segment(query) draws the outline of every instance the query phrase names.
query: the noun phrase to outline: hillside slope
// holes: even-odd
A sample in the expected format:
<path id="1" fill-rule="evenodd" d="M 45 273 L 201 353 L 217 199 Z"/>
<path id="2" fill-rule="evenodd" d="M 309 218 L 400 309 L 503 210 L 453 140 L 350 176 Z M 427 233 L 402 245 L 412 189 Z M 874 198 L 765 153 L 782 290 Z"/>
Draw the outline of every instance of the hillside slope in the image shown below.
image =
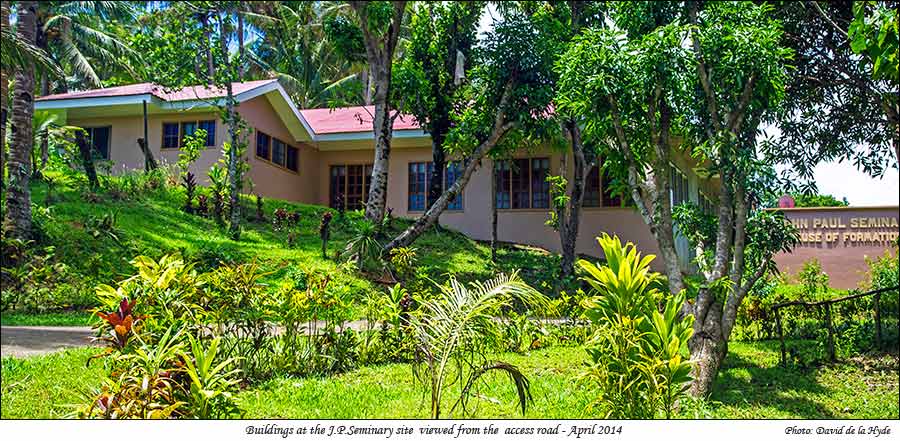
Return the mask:
<path id="1" fill-rule="evenodd" d="M 239 241 L 231 240 L 212 218 L 186 213 L 183 209 L 184 191 L 170 176 L 149 184 L 144 174 L 104 179 L 103 190 L 96 193 L 88 191 L 78 175 L 51 173 L 48 180 L 32 183 L 32 196 L 37 238 L 30 248 L 38 255 L 51 255 L 49 262 L 65 265 L 48 284 L 54 286 L 43 306 L 39 298 L 33 302 L 38 309 L 83 308 L 91 304 L 91 292 L 97 283 L 110 283 L 132 275 L 131 259 L 140 254 L 156 258 L 169 253 L 178 253 L 202 267 L 212 267 L 222 263 L 256 262 L 267 275 L 264 280 L 275 283 L 292 271 L 327 272 L 335 282 L 347 285 L 362 296 L 367 291 L 384 288 L 384 284 L 372 280 L 380 277 L 361 274 L 349 265 L 343 265 L 337 255 L 353 235 L 362 216 L 360 212 L 347 212 L 343 219 L 335 212 L 327 259 L 322 257 L 319 230 L 321 215 L 330 208 L 266 199 L 263 205 L 264 220 L 257 219 L 255 198 L 243 199 L 244 230 Z M 506 247 L 500 250 L 498 265 L 491 264 L 489 247 L 454 231 L 436 227 L 424 235 L 411 247 L 416 248 L 416 270 L 418 275 L 442 282 L 450 273 L 465 281 L 488 278 L 497 273 L 519 269 L 526 280 L 545 291 L 552 286 L 558 259 L 556 255 L 525 247 Z M 288 233 L 273 226 L 273 214 L 276 209 L 299 213 L 299 223 L 292 229 L 296 237 L 289 243 Z M 393 219 L 388 236 L 409 224 L 408 220 Z"/>

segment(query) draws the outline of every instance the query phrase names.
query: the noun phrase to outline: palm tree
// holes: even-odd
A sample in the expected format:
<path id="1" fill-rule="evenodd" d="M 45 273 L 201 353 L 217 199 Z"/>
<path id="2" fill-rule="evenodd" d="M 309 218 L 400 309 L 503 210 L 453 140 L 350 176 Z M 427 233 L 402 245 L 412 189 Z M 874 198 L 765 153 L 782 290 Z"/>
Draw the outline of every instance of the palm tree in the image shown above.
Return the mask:
<path id="1" fill-rule="evenodd" d="M 258 77 L 276 77 L 300 108 L 313 108 L 331 105 L 353 105 L 362 103 L 362 92 L 358 78 L 362 64 L 350 62 L 338 54 L 323 32 L 322 23 L 325 14 L 333 13 L 333 9 L 314 2 L 305 2 L 285 4 L 278 2 L 252 2 L 250 11 L 245 13 L 250 24 L 259 31 L 259 38 L 247 42 L 247 59 L 251 75 Z"/>
<path id="2" fill-rule="evenodd" d="M 34 112 L 34 67 L 29 64 L 23 64 L 16 69 L 14 90 L 12 104 L 12 123 L 14 127 L 10 155 L 8 163 L 9 183 L 4 223 L 10 237 L 26 241 L 31 236 L 31 205 L 29 183 L 31 150 L 33 146 L 32 131 L 32 116 Z M 17 9 L 17 38 L 24 44 L 33 45 L 35 40 L 35 20 L 37 5 L 35 1 L 21 1 Z"/>
<path id="3" fill-rule="evenodd" d="M 134 25 L 137 15 L 136 2 L 118 1 L 70 1 L 66 2 L 40 2 L 37 12 L 37 27 L 36 45 L 51 54 L 71 77 L 59 85 L 59 89 L 68 90 L 69 86 L 102 87 L 102 79 L 114 76 L 123 76 L 133 81 L 143 78 L 141 57 L 127 45 L 122 37 L 128 34 L 120 28 Z M 50 93 L 51 86 L 48 76 L 41 75 L 41 95 Z"/>
<path id="4" fill-rule="evenodd" d="M 498 339 L 502 331 L 495 317 L 502 307 L 518 301 L 528 307 L 543 309 L 549 304 L 548 299 L 521 280 L 515 272 L 509 275 L 501 275 L 485 283 L 476 282 L 467 287 L 452 277 L 447 285 L 441 287 L 441 295 L 424 302 L 413 321 L 418 350 L 423 355 L 415 368 L 416 377 L 423 381 L 431 396 L 431 418 L 440 418 L 445 389 L 450 385 L 459 382 L 461 386 L 460 396 L 456 398 L 450 413 L 459 405 L 466 412 L 467 399 L 482 376 L 491 371 L 505 371 L 516 386 L 519 406 L 524 414 L 530 395 L 528 379 L 514 366 L 504 362 L 488 360 L 485 354 L 490 350 L 490 341 Z"/>
<path id="5" fill-rule="evenodd" d="M 43 51 L 34 45 L 24 41 L 11 29 L 9 20 L 10 6 L 9 1 L 1 1 L 0 6 L 0 67 L 0 107 L 0 187 L 1 189 L 5 178 L 6 140 L 8 81 L 7 69 L 30 65 L 56 78 L 60 78 L 64 76 L 62 72 L 52 59 Z"/>

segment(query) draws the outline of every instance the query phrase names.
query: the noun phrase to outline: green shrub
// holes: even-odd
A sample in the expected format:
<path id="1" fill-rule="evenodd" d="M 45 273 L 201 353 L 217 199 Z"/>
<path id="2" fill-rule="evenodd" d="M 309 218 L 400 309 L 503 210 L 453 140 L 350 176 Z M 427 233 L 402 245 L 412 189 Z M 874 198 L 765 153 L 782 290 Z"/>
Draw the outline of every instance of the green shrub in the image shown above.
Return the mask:
<path id="1" fill-rule="evenodd" d="M 654 418 L 662 414 L 667 418 L 671 417 L 679 399 L 685 395 L 690 381 L 691 364 L 681 357 L 687 350 L 687 342 L 692 334 L 693 316 L 677 317 L 686 298 L 683 292 L 672 296 L 659 291 L 663 276 L 650 271 L 649 264 L 656 256 L 642 256 L 631 243 L 623 246 L 618 238 L 604 235 L 598 239 L 608 263 L 601 266 L 582 260 L 578 263 L 588 274 L 584 279 L 592 286 L 595 296 L 584 301 L 585 316 L 598 327 L 587 348 L 592 360 L 585 376 L 599 386 L 599 396 L 596 402 L 606 418 Z"/>

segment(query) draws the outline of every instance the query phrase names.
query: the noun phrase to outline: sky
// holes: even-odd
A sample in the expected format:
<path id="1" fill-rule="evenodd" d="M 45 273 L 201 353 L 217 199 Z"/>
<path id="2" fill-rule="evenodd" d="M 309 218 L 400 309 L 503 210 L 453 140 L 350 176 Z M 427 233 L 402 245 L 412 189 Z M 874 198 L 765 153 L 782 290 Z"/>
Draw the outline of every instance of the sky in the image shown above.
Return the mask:
<path id="1" fill-rule="evenodd" d="M 815 169 L 815 177 L 818 191 L 823 194 L 830 194 L 839 199 L 846 198 L 851 206 L 897 205 L 900 200 L 900 174 L 896 168 L 890 169 L 880 178 L 873 178 L 855 168 L 850 162 L 845 161 L 840 163 L 836 162 L 821 163 Z M 494 18 L 499 17 L 494 4 L 489 4 L 479 22 L 479 33 L 489 31 Z"/>

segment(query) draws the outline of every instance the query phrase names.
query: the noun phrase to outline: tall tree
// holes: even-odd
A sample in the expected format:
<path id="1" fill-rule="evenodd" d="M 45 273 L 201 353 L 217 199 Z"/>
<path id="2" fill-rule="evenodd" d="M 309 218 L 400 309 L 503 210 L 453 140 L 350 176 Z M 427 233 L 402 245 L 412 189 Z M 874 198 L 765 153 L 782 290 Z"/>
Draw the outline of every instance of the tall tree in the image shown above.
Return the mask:
<path id="1" fill-rule="evenodd" d="M 223 94 L 224 100 L 212 99 L 208 102 L 219 109 L 221 118 L 227 128 L 228 139 L 223 148 L 223 160 L 226 169 L 230 213 L 229 217 L 228 232 L 232 239 L 239 240 L 241 233 L 241 208 L 240 199 L 247 165 L 244 157 L 247 145 L 245 124 L 237 111 L 233 83 L 243 81 L 242 76 L 244 61 L 241 57 L 242 51 L 232 51 L 232 45 L 243 39 L 244 26 L 237 26 L 237 15 L 246 13 L 246 8 L 242 1 L 217 2 L 205 1 L 175 3 L 166 8 L 154 11 L 147 19 L 155 28 L 154 32 L 134 38 L 136 46 L 148 54 L 149 72 L 153 72 L 153 81 L 168 89 L 176 89 L 205 83 Z M 204 52 L 208 47 L 215 67 L 198 72 L 194 63 L 196 54 Z"/>
<path id="2" fill-rule="evenodd" d="M 551 222 L 557 230 L 560 238 L 561 257 L 560 270 L 560 283 L 572 277 L 576 258 L 576 248 L 580 225 L 584 194 L 586 189 L 586 181 L 592 167 L 598 165 L 597 146 L 591 143 L 586 144 L 582 134 L 583 121 L 577 114 L 570 114 L 560 111 L 559 116 L 562 129 L 567 140 L 568 150 L 563 154 L 558 173 L 559 178 L 560 194 L 552 201 L 554 217 Z M 568 42 L 578 35 L 583 26 L 602 26 L 605 6 L 599 2 L 567 1 L 568 11 L 553 17 L 566 31 L 560 33 L 560 43 Z M 569 183 L 565 178 L 568 174 L 568 151 L 572 153 L 572 179 Z M 560 52 L 565 49 L 561 47 Z"/>
<path id="3" fill-rule="evenodd" d="M 494 29 L 488 36 L 480 41 L 470 82 L 456 95 L 450 130 L 446 142 L 449 153 L 461 158 L 462 169 L 455 182 L 446 189 L 413 224 L 388 243 L 386 250 L 409 245 L 437 221 L 440 215 L 454 199 L 460 195 L 474 172 L 488 156 L 502 157 L 504 152 L 514 151 L 523 147 L 539 145 L 555 132 L 550 106 L 553 98 L 553 76 L 552 67 L 555 47 L 547 36 L 551 31 L 541 26 L 546 24 L 515 10 L 504 12 L 503 20 L 494 24 Z"/>
<path id="4" fill-rule="evenodd" d="M 32 118 L 34 111 L 34 66 L 25 63 L 16 69 L 12 101 L 12 140 L 8 162 L 9 184 L 7 191 L 6 211 L 4 221 L 10 237 L 26 240 L 30 238 L 32 225 L 29 180 L 31 169 L 30 159 L 33 147 Z M 16 30 L 17 36 L 24 44 L 33 45 L 35 41 L 35 22 L 37 3 L 32 1 L 18 2 Z"/>
<path id="5" fill-rule="evenodd" d="M 395 91 L 402 111 L 412 114 L 421 127 L 430 135 L 432 143 L 432 167 L 426 199 L 429 205 L 443 193 L 445 170 L 447 165 L 444 141 L 451 127 L 451 116 L 457 90 L 462 86 L 466 73 L 471 69 L 472 51 L 476 41 L 476 31 L 484 4 L 480 2 L 429 2 L 416 4 L 411 15 L 409 44 L 394 73 Z"/>
<path id="6" fill-rule="evenodd" d="M 832 2 L 775 2 L 774 16 L 784 24 L 783 45 L 794 50 L 793 68 L 789 72 L 784 111 L 773 123 L 778 129 L 778 137 L 763 145 L 765 152 L 777 162 L 789 165 L 782 170 L 787 182 L 797 183 L 802 191 L 815 191 L 814 168 L 820 161 L 849 161 L 862 171 L 877 177 L 892 167 L 896 167 L 900 146 L 897 113 L 900 90 L 896 75 L 875 75 L 875 61 L 867 49 L 874 44 L 873 53 L 883 54 L 887 60 L 893 55 L 895 70 L 897 53 L 896 37 L 898 1 L 866 2 L 844 0 Z M 890 61 L 884 61 L 879 66 L 890 66 Z M 879 40 L 885 44 L 882 49 L 878 44 Z M 863 55 L 857 54 L 854 45 Z"/>
<path id="7" fill-rule="evenodd" d="M 741 300 L 763 275 L 774 268 L 772 258 L 777 252 L 791 249 L 797 234 L 779 214 L 753 209 L 760 204 L 760 195 L 772 186 L 771 160 L 759 156 L 755 136 L 759 125 L 774 116 L 783 97 L 789 50 L 781 46 L 781 29 L 767 5 L 737 2 L 723 2 L 676 4 L 647 2 L 618 4 L 613 15 L 615 30 L 590 29 L 573 44 L 557 65 L 562 70 L 560 107 L 586 117 L 585 136 L 601 141 L 613 138 L 612 148 L 603 154 L 617 155 L 625 165 L 631 196 L 658 241 L 672 293 L 686 288 L 674 245 L 669 173 L 674 134 L 685 137 L 684 150 L 706 165 L 706 173 L 718 178 L 718 211 L 714 216 L 701 218 L 698 211 L 676 207 L 674 214 L 696 249 L 695 258 L 704 281 L 696 290 L 696 299 L 684 309 L 695 316 L 694 335 L 689 343 L 694 366 L 692 391 L 697 395 L 706 395 L 727 352 L 727 344 Z"/>
<path id="8" fill-rule="evenodd" d="M 95 88 L 104 86 L 104 80 L 119 83 L 131 83 L 143 79 L 143 64 L 140 54 L 132 49 L 123 35 L 128 35 L 136 21 L 137 2 L 119 1 L 56 1 L 38 3 L 36 45 L 51 55 L 70 76 L 57 84 L 56 89 L 65 90 L 72 88 Z M 40 78 L 40 92 L 44 96 L 54 89 L 51 76 L 42 74 Z M 123 27 L 130 30 L 122 31 Z"/>
<path id="9" fill-rule="evenodd" d="M 391 101 L 391 82 L 394 54 L 398 43 L 406 9 L 406 1 L 383 2 L 379 1 L 349 1 L 350 5 L 356 14 L 369 65 L 370 74 L 374 84 L 374 107 L 373 130 L 375 141 L 375 149 L 371 182 L 365 212 L 366 218 L 379 224 L 385 215 L 391 142 L 393 131 L 393 121 L 399 113 L 391 114 L 395 107 Z"/>

